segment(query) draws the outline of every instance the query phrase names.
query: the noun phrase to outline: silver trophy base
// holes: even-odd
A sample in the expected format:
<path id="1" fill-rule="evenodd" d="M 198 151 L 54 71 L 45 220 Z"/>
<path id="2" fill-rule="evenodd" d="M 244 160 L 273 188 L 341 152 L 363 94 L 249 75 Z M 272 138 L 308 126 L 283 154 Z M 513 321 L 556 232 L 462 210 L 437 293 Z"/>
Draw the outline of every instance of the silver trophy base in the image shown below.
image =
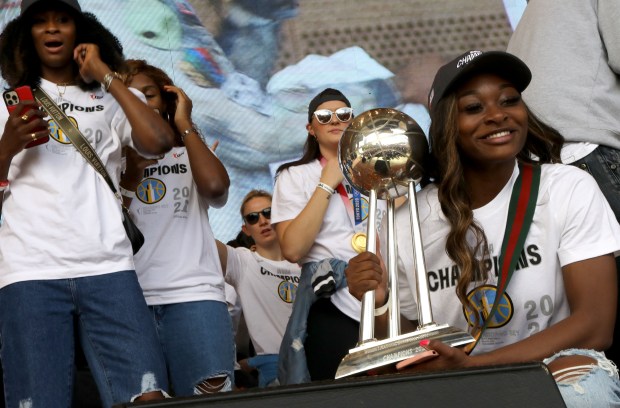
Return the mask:
<path id="1" fill-rule="evenodd" d="M 384 340 L 372 340 L 350 350 L 349 354 L 344 357 L 337 370 L 335 378 L 337 379 L 368 371 L 374 368 L 391 365 L 427 350 L 419 345 L 420 341 L 426 339 L 437 339 L 450 346 L 457 347 L 473 342 L 474 338 L 468 333 L 448 325 L 440 325 L 432 324 L 418 330 Z"/>

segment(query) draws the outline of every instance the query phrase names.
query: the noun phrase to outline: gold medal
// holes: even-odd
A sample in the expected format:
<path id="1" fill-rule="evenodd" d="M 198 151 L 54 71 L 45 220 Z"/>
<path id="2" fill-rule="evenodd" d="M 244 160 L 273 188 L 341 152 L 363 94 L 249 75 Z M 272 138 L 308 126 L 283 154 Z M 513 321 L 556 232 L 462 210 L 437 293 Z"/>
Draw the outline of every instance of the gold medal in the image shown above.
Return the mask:
<path id="1" fill-rule="evenodd" d="M 359 232 L 354 234 L 351 240 L 351 244 L 354 250 L 358 253 L 360 253 L 366 250 L 367 242 L 367 237 L 365 233 L 364 233 Z"/>

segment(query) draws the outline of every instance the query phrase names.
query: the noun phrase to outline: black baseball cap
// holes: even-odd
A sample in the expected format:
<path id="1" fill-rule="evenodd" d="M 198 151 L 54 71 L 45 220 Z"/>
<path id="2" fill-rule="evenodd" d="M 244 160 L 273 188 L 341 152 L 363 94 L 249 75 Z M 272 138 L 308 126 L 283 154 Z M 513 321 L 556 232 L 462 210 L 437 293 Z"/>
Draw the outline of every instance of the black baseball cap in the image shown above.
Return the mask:
<path id="1" fill-rule="evenodd" d="M 47 4 L 53 2 L 49 0 L 23 0 L 21 4 L 21 15 L 24 15 L 29 8 L 37 4 L 45 2 Z M 81 7 L 77 0 L 52 0 L 59 3 L 65 4 L 70 7 L 79 12 L 82 12 Z"/>
<path id="2" fill-rule="evenodd" d="M 501 51 L 492 51 L 486 52 L 474 50 L 470 50 L 444 65 L 439 69 L 434 79 L 428 98 L 428 107 L 432 110 L 434 105 L 451 91 L 456 84 L 476 73 L 493 73 L 511 82 L 520 93 L 527 87 L 531 80 L 531 72 L 525 63 L 517 57 L 509 53 Z"/>
<path id="3" fill-rule="evenodd" d="M 326 102 L 335 100 L 344 102 L 348 107 L 352 107 L 350 103 L 343 93 L 338 90 L 331 88 L 326 88 L 312 99 L 309 105 L 308 110 L 308 123 L 311 123 L 312 117 L 313 114 L 320 105 Z"/>

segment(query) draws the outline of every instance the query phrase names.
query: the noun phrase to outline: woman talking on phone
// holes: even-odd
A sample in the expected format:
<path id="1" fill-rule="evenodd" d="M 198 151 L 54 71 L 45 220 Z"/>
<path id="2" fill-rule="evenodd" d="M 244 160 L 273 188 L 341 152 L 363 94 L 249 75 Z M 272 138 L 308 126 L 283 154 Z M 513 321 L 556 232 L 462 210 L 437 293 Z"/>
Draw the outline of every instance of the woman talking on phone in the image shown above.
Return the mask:
<path id="1" fill-rule="evenodd" d="M 136 272 L 154 321 L 166 361 L 171 387 L 175 396 L 187 396 L 228 391 L 232 389 L 234 354 L 231 319 L 227 309 L 224 288 L 224 281 L 214 237 L 208 217 L 208 207 L 222 207 L 226 202 L 230 183 L 226 169 L 207 145 L 192 121 L 192 101 L 183 90 L 175 86 L 170 78 L 164 71 L 141 60 L 127 60 L 124 76 L 126 84 L 144 93 L 148 105 L 168 121 L 175 132 L 174 148 L 159 160 L 149 160 L 138 155 L 133 149 L 127 148 L 126 170 L 121 179 L 121 190 L 127 199 L 131 199 L 131 209 L 138 225 L 145 235 L 145 244 L 135 256 Z"/>
<path id="2" fill-rule="evenodd" d="M 20 104 L 9 116 L 5 110 L 0 116 L 3 131 L 0 140 L 0 181 L 3 221 L 0 231 L 0 336 L 2 340 L 1 356 L 7 406 L 70 406 L 72 398 L 74 353 L 74 328 L 77 332 L 104 406 L 136 400 L 163 398 L 168 383 L 164 361 L 134 269 L 131 246 L 123 227 L 120 201 L 102 178 L 58 129 L 57 124 L 38 109 L 34 102 Z M 148 155 L 162 154 L 171 148 L 174 136 L 170 127 L 119 80 L 117 72 L 123 64 L 122 48 L 117 39 L 90 14 L 83 12 L 77 0 L 23 0 L 19 17 L 10 22 L 0 36 L 1 70 L 6 81 L 13 88 L 24 85 L 45 90 L 94 148 L 117 187 L 121 166 L 121 148 L 127 144 Z M 49 134 L 49 142 L 30 148 L 24 147 Z M 22 113 L 27 105 L 35 109 Z"/>

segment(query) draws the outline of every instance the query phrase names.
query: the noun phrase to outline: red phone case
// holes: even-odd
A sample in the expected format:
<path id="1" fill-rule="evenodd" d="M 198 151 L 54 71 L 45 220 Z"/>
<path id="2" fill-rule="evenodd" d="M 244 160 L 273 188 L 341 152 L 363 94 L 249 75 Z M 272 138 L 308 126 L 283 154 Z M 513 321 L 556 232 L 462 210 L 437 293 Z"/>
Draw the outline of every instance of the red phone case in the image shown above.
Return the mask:
<path id="1" fill-rule="evenodd" d="M 4 102 L 10 114 L 15 110 L 18 103 L 22 101 L 33 101 L 35 100 L 30 87 L 28 86 L 22 86 L 16 88 L 13 90 L 8 90 L 3 93 Z M 24 148 L 28 148 L 43 144 L 49 141 L 49 134 L 48 136 L 40 138 L 27 144 Z M 35 108 L 27 106 L 18 114 L 22 115 Z M 35 129 L 35 131 L 44 130 L 42 129 Z"/>
<path id="2" fill-rule="evenodd" d="M 440 354 L 433 350 L 427 350 L 414 356 L 407 359 L 401 361 L 396 364 L 396 370 L 400 370 L 409 366 L 413 364 L 417 364 L 428 360 L 436 357 Z"/>

